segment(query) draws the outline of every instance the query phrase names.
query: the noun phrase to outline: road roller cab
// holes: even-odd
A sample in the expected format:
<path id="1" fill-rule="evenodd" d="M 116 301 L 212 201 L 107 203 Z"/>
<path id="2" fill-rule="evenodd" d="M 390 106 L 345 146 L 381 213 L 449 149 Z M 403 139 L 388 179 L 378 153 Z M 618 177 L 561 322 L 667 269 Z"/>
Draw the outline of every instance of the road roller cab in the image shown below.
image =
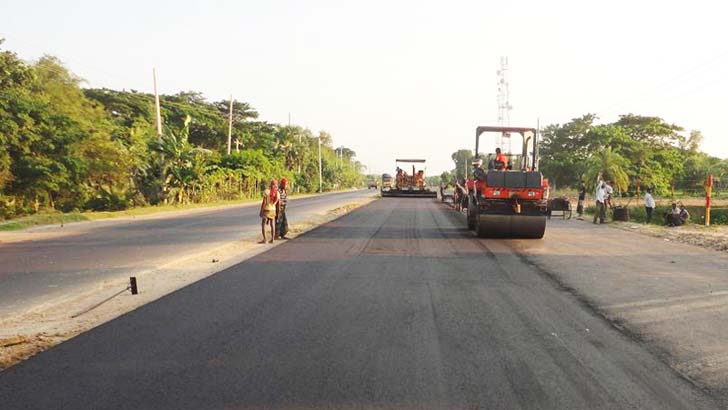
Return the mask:
<path id="1" fill-rule="evenodd" d="M 500 133 L 509 137 L 514 134 L 520 134 L 523 142 L 522 153 L 509 157 L 510 169 L 476 169 L 469 185 L 474 187 L 468 190 L 468 228 L 475 230 L 480 237 L 504 238 L 542 238 L 545 231 L 548 190 L 548 182 L 537 169 L 538 165 L 537 131 L 532 128 L 506 127 L 476 127 L 476 158 L 480 158 L 479 147 L 479 136 L 486 132 Z"/>

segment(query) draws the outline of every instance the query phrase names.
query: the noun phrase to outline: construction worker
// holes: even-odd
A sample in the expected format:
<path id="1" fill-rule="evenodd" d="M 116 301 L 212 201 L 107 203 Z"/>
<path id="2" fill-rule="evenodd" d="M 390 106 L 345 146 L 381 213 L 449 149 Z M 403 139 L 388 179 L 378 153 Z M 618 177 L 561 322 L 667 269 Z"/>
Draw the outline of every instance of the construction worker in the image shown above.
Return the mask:
<path id="1" fill-rule="evenodd" d="M 613 191 L 614 191 L 612 185 L 613 185 L 613 181 L 609 181 L 605 182 L 605 205 L 607 209 L 610 209 L 614 207 L 614 205 L 612 201 Z"/>
<path id="2" fill-rule="evenodd" d="M 268 188 L 263 191 L 263 198 L 260 209 L 261 225 L 263 240 L 257 243 L 273 243 L 274 239 L 276 238 L 275 231 L 276 226 L 275 221 L 277 210 L 279 206 L 279 197 L 278 184 L 276 180 L 272 179 Z M 267 240 L 266 235 L 266 225 L 270 226 L 270 240 Z"/>
<path id="3" fill-rule="evenodd" d="M 287 183 L 288 182 L 286 178 L 281 178 L 279 185 L 278 191 L 279 195 L 279 204 L 276 216 L 276 228 L 275 232 L 279 238 L 284 239 L 288 239 L 286 236 L 288 232 L 288 224 L 286 212 L 287 200 L 288 196 Z"/>
<path id="4" fill-rule="evenodd" d="M 476 158 L 472 161 L 473 169 L 473 175 L 476 180 L 485 181 L 486 177 L 486 171 L 482 168 L 483 160 L 480 158 Z"/>
<path id="5" fill-rule="evenodd" d="M 502 153 L 500 148 L 496 148 L 496 155 L 494 163 L 495 163 L 495 168 L 499 170 L 504 170 L 508 169 L 508 160 L 506 156 Z"/>
<path id="6" fill-rule="evenodd" d="M 586 187 L 584 183 L 582 183 L 578 192 L 577 215 L 577 219 L 579 220 L 583 220 L 584 207 L 584 203 L 586 196 Z"/>
<path id="7" fill-rule="evenodd" d="M 652 214 L 656 205 L 655 201 L 652 195 L 651 194 L 649 189 L 646 189 L 645 192 L 644 199 L 646 214 L 646 224 L 649 224 L 651 222 Z"/>
<path id="8" fill-rule="evenodd" d="M 600 176 L 596 189 L 595 196 L 596 208 L 593 220 L 593 224 L 597 224 L 597 219 L 600 224 L 605 222 L 606 214 L 605 216 L 606 209 L 605 202 L 606 198 L 605 185 Z"/>
<path id="9" fill-rule="evenodd" d="M 455 190 L 453 198 L 453 202 L 456 210 L 459 211 L 461 210 L 462 199 L 465 194 L 465 188 L 462 186 L 456 178 L 453 183 Z"/>

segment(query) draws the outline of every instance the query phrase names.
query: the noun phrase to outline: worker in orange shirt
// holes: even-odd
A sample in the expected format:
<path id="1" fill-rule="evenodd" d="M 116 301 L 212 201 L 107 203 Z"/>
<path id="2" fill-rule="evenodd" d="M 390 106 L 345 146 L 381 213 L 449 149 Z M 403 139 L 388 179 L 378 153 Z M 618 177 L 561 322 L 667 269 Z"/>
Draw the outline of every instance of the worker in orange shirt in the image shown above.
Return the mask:
<path id="1" fill-rule="evenodd" d="M 508 160 L 506 156 L 502 153 L 500 148 L 496 148 L 495 167 L 496 169 L 500 170 L 504 170 L 508 169 Z"/>

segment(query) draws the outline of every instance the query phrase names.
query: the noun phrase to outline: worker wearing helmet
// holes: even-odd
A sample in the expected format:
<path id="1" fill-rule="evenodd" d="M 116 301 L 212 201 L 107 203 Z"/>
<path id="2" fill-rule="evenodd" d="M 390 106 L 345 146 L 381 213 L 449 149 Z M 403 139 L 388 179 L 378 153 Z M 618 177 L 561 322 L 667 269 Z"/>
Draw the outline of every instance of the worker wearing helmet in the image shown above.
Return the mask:
<path id="1" fill-rule="evenodd" d="M 486 177 L 486 173 L 484 169 L 482 167 L 483 160 L 481 158 L 477 158 L 473 160 L 472 164 L 474 168 L 473 171 L 473 175 L 476 180 L 479 180 L 484 181 Z"/>
<path id="2" fill-rule="evenodd" d="M 500 148 L 496 148 L 495 168 L 499 170 L 504 170 L 508 169 L 508 160 L 506 156 L 502 152 Z"/>

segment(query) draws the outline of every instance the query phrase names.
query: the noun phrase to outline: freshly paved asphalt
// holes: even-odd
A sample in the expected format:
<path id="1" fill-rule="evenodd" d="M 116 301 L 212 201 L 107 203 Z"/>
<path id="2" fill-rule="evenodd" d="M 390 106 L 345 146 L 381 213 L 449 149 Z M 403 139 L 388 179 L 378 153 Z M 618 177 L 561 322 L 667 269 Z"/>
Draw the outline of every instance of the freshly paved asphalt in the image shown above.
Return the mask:
<path id="1" fill-rule="evenodd" d="M 464 230 L 462 217 L 432 200 L 386 198 L 373 203 L 280 246 L 129 313 L 0 373 L 0 402 L 3 409 L 515 409 L 712 409 L 720 406 L 654 357 L 638 342 L 623 335 L 529 265 L 504 242 L 477 239 Z"/>
<path id="2" fill-rule="evenodd" d="M 241 206 L 167 214 L 157 214 L 140 220 L 123 222 L 112 220 L 68 225 L 64 227 L 44 227 L 39 231 L 53 233 L 71 230 L 74 234 L 50 239 L 0 244 L 0 318 L 17 313 L 55 296 L 77 291 L 82 287 L 95 284 L 103 280 L 127 277 L 144 270 L 152 269 L 171 259 L 218 246 L 223 243 L 260 235 L 259 206 Z M 365 190 L 296 199 L 292 200 L 288 212 L 289 220 L 293 223 L 307 218 L 312 214 L 349 203 L 353 199 L 374 194 Z"/>

